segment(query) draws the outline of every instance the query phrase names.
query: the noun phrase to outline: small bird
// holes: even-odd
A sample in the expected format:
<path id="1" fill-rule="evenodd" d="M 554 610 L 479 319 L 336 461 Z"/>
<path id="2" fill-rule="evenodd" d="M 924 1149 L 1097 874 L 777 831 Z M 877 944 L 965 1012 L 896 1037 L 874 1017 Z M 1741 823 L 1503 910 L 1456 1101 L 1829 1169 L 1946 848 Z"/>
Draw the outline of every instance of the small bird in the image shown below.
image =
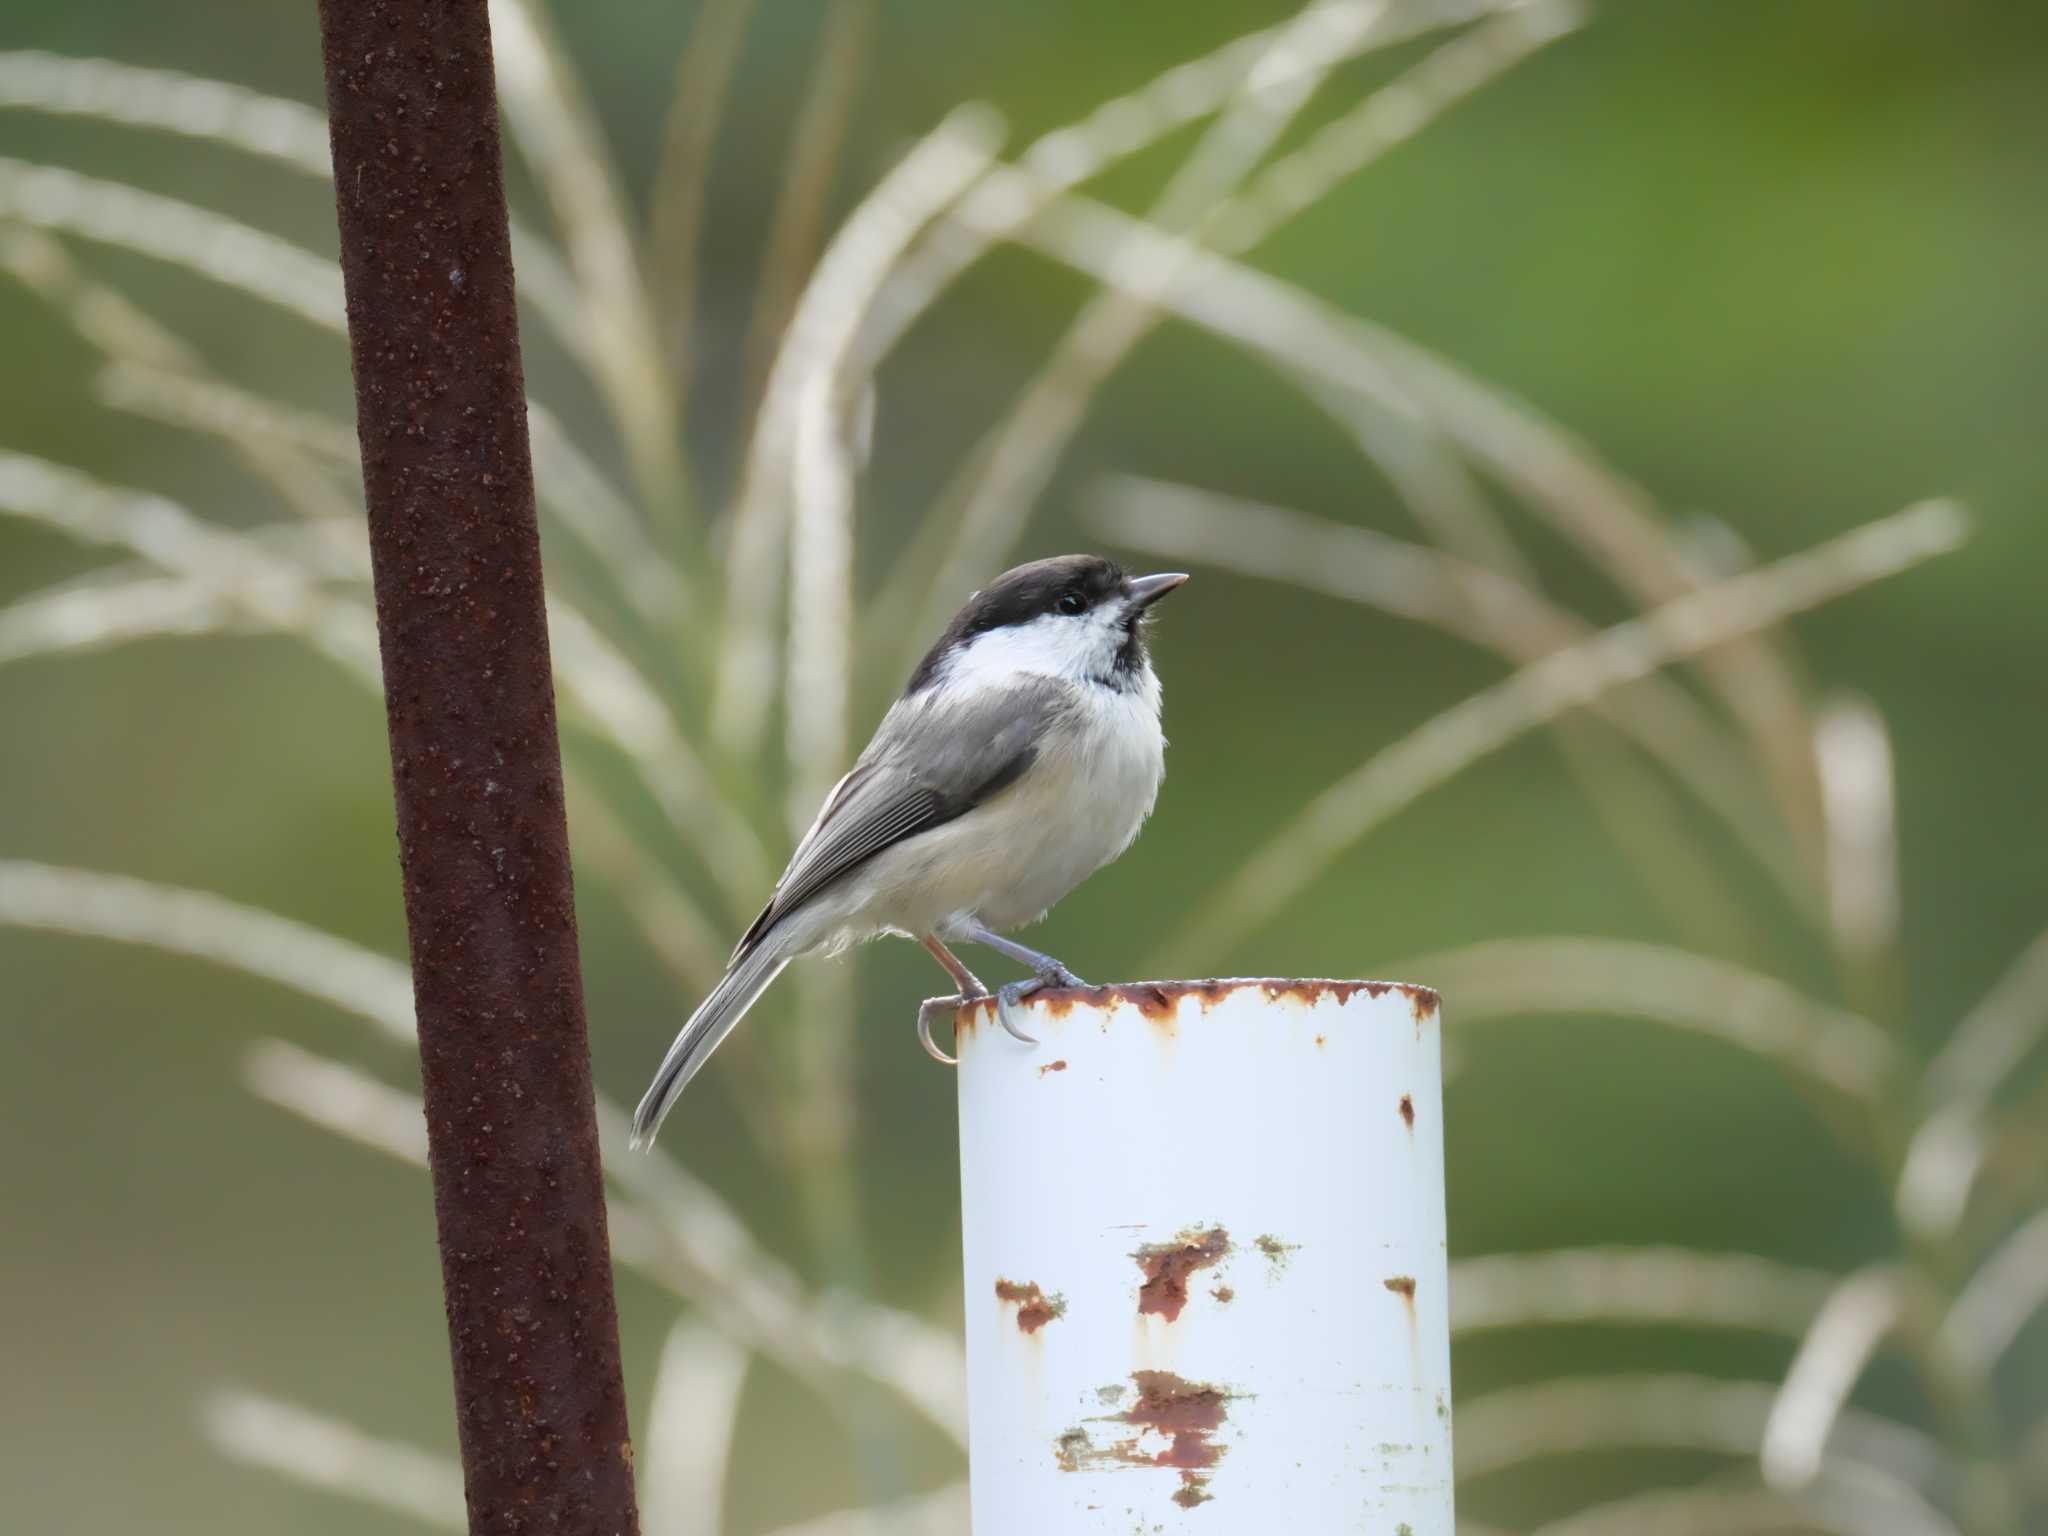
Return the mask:
<path id="1" fill-rule="evenodd" d="M 1059 961 L 1003 935 L 1037 921 L 1057 900 L 1129 847 L 1152 808 L 1165 771 L 1160 684 L 1149 659 L 1144 629 L 1151 605 L 1188 579 L 1183 572 L 1127 578 L 1117 563 L 1091 555 L 1068 555 L 1018 566 L 972 595 L 919 665 L 853 767 L 832 790 L 762 910 L 738 944 L 722 979 L 684 1025 L 634 1115 L 633 1146 L 647 1147 L 685 1086 L 789 960 L 888 933 L 916 939 L 945 967 L 958 993 L 926 1000 L 918 1031 L 928 1051 L 946 1061 L 929 1038 L 933 1015 L 991 994 L 947 946 L 978 943 L 1031 969 L 1032 975 L 996 989 L 998 1017 L 1009 1032 L 1029 1042 L 1012 1015 L 1022 1000 L 1041 988 L 1086 986 Z"/>

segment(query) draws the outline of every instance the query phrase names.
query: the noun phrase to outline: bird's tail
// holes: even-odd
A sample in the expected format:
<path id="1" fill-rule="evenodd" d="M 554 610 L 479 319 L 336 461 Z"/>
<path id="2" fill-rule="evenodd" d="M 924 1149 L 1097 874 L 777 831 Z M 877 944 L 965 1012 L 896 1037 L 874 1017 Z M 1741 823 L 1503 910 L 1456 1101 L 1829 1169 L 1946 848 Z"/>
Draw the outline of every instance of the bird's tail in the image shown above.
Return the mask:
<path id="1" fill-rule="evenodd" d="M 634 1113 L 631 1145 L 635 1151 L 651 1147 L 658 1128 L 692 1078 L 791 958 L 782 946 L 769 941 L 736 958 L 720 982 L 694 1012 L 669 1049 L 653 1081 Z"/>

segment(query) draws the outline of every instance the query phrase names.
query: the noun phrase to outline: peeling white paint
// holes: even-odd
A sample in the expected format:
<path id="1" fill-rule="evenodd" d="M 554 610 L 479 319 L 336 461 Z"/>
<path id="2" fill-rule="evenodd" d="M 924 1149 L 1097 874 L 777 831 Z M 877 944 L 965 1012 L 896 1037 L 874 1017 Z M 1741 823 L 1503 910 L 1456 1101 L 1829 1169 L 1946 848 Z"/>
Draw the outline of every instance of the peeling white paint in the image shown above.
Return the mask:
<path id="1" fill-rule="evenodd" d="M 1134 1528 L 1215 1536 L 1452 1536 L 1451 1433 L 1439 1035 L 1435 995 L 1419 988 L 1247 981 L 1187 987 L 1137 985 L 1030 1000 L 1023 1023 L 1040 1045 L 1014 1041 L 983 1005 L 965 1015 L 959 1046 L 972 1516 L 976 1536 L 1127 1536 Z"/>

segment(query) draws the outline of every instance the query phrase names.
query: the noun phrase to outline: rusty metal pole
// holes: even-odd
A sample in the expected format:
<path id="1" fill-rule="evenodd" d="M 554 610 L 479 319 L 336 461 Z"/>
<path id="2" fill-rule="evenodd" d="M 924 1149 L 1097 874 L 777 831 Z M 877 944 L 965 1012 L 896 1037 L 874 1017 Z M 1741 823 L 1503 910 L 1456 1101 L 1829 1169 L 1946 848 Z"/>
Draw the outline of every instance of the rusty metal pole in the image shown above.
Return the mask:
<path id="1" fill-rule="evenodd" d="M 337 202 L 440 1247 L 470 1531 L 633 1536 L 637 1523 L 583 1000 L 528 440 L 486 0 L 319 0 Z"/>
<path id="2" fill-rule="evenodd" d="M 1241 981 L 1133 984 L 1036 995 L 1026 1006 L 1033 1047 L 995 1028 L 986 1003 L 961 1011 L 958 1037 L 972 1520 L 975 1536 L 1127 1536 L 1133 1529 L 1217 1536 L 1454 1536 L 1438 997 L 1427 988 L 1375 982 Z"/>

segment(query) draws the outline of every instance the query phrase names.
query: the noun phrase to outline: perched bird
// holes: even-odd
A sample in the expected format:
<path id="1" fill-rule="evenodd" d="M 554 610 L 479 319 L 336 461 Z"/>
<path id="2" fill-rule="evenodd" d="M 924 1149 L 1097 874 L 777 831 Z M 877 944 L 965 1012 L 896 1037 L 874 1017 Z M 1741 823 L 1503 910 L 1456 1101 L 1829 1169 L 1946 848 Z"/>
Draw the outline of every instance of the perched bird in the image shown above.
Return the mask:
<path id="1" fill-rule="evenodd" d="M 1018 566 L 973 595 L 920 663 L 850 772 L 834 788 L 718 983 L 678 1034 L 634 1116 L 633 1144 L 645 1148 L 689 1081 L 790 959 L 889 933 L 917 939 L 949 973 L 959 993 L 925 1003 L 918 1029 L 929 1051 L 932 1014 L 990 994 L 947 945 L 976 942 L 1032 969 L 1032 976 L 997 989 L 998 1016 L 1010 1032 L 1028 1041 L 1012 1016 L 1020 1001 L 1042 987 L 1085 985 L 1058 961 L 1003 935 L 1039 920 L 1060 897 L 1127 849 L 1153 806 L 1164 772 L 1160 684 L 1150 662 L 1143 631 L 1151 605 L 1188 578 L 1180 572 L 1129 578 L 1108 559 L 1074 554 Z"/>

